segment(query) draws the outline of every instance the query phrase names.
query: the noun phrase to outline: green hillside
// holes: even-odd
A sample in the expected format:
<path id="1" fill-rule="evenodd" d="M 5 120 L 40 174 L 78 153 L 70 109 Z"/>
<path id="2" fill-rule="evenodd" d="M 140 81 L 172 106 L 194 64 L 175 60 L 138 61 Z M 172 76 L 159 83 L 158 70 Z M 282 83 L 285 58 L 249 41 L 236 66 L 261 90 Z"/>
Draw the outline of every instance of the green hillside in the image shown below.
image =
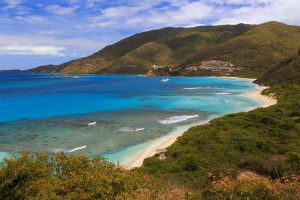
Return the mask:
<path id="1" fill-rule="evenodd" d="M 254 77 L 258 77 L 288 58 L 296 55 L 300 45 L 300 27 L 296 26 L 292 26 L 277 22 L 269 22 L 258 25 L 248 25 L 244 24 L 232 25 L 208 26 L 203 26 L 191 28 L 166 28 L 140 33 L 124 39 L 112 45 L 109 45 L 93 55 L 56 66 L 53 67 L 55 72 L 68 73 L 99 73 L 148 74 L 153 65 L 169 66 L 172 70 L 171 75 L 224 75 Z M 239 70 L 228 70 L 231 72 L 216 72 L 212 73 L 208 70 L 199 70 L 191 72 L 187 68 L 193 66 L 199 66 L 204 61 L 211 61 L 209 60 L 225 61 L 233 64 Z M 34 72 L 45 71 L 42 67 L 33 70 Z M 49 71 L 49 66 L 46 66 L 46 71 Z"/>
<path id="2" fill-rule="evenodd" d="M 208 46 L 218 44 L 227 40 L 235 37 L 247 31 L 253 27 L 249 25 L 240 24 L 235 26 L 210 26 L 190 28 L 165 28 L 137 34 L 106 47 L 100 51 L 88 57 L 72 62 L 61 71 L 65 73 L 143 73 L 147 73 L 152 65 L 166 65 L 175 66 L 185 59 L 188 59 L 194 56 L 196 52 Z"/>
<path id="3" fill-rule="evenodd" d="M 268 71 L 261 77 L 255 82 L 259 84 L 263 84 L 272 85 L 270 84 L 280 83 L 285 81 L 292 80 L 296 77 L 300 75 L 300 50 L 298 56 L 289 58 L 283 61 L 278 65 L 274 68 L 273 68 Z"/>
<path id="4" fill-rule="evenodd" d="M 233 73 L 233 75 L 242 75 L 247 76 L 252 75 L 257 77 L 277 65 L 282 61 L 289 57 L 296 55 L 299 47 L 300 47 L 300 27 L 286 25 L 278 22 L 270 22 L 264 24 L 258 25 L 245 33 L 239 36 L 211 48 L 209 48 L 199 52 L 193 59 L 189 59 L 181 64 L 185 66 L 198 64 L 202 60 L 207 60 L 212 59 L 228 61 L 243 68 L 242 72 Z"/>

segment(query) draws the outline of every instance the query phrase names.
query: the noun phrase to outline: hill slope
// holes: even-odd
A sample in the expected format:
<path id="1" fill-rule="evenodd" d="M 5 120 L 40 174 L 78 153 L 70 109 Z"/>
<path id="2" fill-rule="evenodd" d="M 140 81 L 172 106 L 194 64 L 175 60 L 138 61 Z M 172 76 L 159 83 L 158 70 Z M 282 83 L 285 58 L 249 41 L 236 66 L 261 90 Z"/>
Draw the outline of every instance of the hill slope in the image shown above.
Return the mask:
<path id="1" fill-rule="evenodd" d="M 297 54 L 297 50 L 300 46 L 300 27 L 286 25 L 278 22 L 269 22 L 264 24 L 258 25 L 241 35 L 211 48 L 208 48 L 200 52 L 193 58 L 181 64 L 185 66 L 198 64 L 202 60 L 212 59 L 228 61 L 243 68 L 243 70 L 235 72 L 231 75 L 241 75 L 248 76 L 250 75 L 257 76 L 261 75 L 268 70 L 274 67 L 283 60 L 290 56 L 294 56 Z"/>
<path id="2" fill-rule="evenodd" d="M 249 25 L 240 24 L 235 26 L 209 26 L 190 28 L 165 28 L 137 34 L 106 47 L 100 51 L 88 57 L 77 60 L 72 62 L 63 69 L 62 72 L 67 73 L 146 73 L 149 71 L 149 67 L 155 64 L 158 65 L 169 65 L 174 66 L 185 60 L 193 57 L 197 51 L 212 45 L 215 45 L 244 33 L 253 27 Z"/>
<path id="3" fill-rule="evenodd" d="M 266 72 L 263 76 L 256 81 L 255 82 L 255 83 L 262 84 L 270 85 L 274 84 L 279 83 L 290 80 L 293 80 L 295 77 L 300 76 L 300 53 L 298 56 L 289 58 L 280 63 L 279 65 Z"/>
<path id="4" fill-rule="evenodd" d="M 258 25 L 251 25 L 241 24 L 235 25 L 205 26 L 190 28 L 166 28 L 140 33 L 124 39 L 112 45 L 106 47 L 94 54 L 90 56 L 69 62 L 53 68 L 55 72 L 68 73 L 114 73 L 133 74 L 148 73 L 153 65 L 157 65 L 170 66 L 173 70 L 169 73 L 175 75 L 179 74 L 190 75 L 232 75 L 239 76 L 256 77 L 260 76 L 286 59 L 297 54 L 297 52 L 300 47 L 300 27 L 287 25 L 277 22 L 269 22 Z M 209 61 L 216 60 L 232 63 L 239 70 L 234 69 L 226 71 L 218 70 L 201 70 L 189 71 L 188 67 L 201 65 L 203 61 Z M 33 71 L 45 71 L 42 67 Z"/>

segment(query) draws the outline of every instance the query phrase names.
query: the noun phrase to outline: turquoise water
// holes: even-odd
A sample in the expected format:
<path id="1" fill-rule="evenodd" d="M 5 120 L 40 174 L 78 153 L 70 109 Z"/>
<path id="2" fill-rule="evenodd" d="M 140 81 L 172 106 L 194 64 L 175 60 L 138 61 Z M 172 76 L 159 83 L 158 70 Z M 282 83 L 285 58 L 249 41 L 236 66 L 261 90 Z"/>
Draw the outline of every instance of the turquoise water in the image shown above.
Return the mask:
<path id="1" fill-rule="evenodd" d="M 165 83 L 161 82 L 162 77 L 91 75 L 73 75 L 13 73 L 9 74 L 0 74 L 0 159 L 7 154 L 18 153 L 22 151 L 61 151 L 71 154 L 84 154 L 92 157 L 103 155 L 116 162 L 125 158 L 131 151 L 133 147 L 145 148 L 146 143 L 165 135 L 178 127 L 209 119 L 213 116 L 221 116 L 228 113 L 250 110 L 258 106 L 259 102 L 238 95 L 243 93 L 255 90 L 254 84 L 247 80 L 239 80 L 211 77 L 171 77 L 170 81 Z M 89 126 L 94 121 L 95 125 Z"/>

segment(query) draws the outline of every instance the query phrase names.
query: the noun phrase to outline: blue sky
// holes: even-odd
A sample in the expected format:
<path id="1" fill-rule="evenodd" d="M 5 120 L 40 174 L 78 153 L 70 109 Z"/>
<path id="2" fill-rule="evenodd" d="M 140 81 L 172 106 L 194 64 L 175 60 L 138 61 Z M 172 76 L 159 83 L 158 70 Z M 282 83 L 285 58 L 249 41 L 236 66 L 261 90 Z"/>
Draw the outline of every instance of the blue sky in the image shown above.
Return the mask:
<path id="1" fill-rule="evenodd" d="M 19 68 L 23 69 L 45 64 L 57 64 L 92 54 L 107 45 L 133 34 L 143 31 L 165 27 L 188 27 L 202 25 L 207 25 L 247 23 L 255 24 L 273 20 L 284 22 L 289 24 L 300 25 L 300 13 L 299 0 L 177 0 L 66 0 L 0 0 L 0 69 L 10 69 Z"/>

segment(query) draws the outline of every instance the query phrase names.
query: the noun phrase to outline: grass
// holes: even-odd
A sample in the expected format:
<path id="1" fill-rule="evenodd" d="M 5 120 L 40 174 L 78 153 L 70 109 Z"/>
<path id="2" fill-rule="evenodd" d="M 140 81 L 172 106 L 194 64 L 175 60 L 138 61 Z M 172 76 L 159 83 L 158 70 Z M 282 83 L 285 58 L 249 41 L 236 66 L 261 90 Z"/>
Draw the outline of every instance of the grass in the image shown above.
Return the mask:
<path id="1" fill-rule="evenodd" d="M 300 53 L 298 56 L 289 58 L 281 62 L 280 64 L 268 71 L 260 78 L 255 82 L 265 84 L 269 85 L 283 82 L 287 80 L 292 80 L 296 77 L 300 75 Z"/>

